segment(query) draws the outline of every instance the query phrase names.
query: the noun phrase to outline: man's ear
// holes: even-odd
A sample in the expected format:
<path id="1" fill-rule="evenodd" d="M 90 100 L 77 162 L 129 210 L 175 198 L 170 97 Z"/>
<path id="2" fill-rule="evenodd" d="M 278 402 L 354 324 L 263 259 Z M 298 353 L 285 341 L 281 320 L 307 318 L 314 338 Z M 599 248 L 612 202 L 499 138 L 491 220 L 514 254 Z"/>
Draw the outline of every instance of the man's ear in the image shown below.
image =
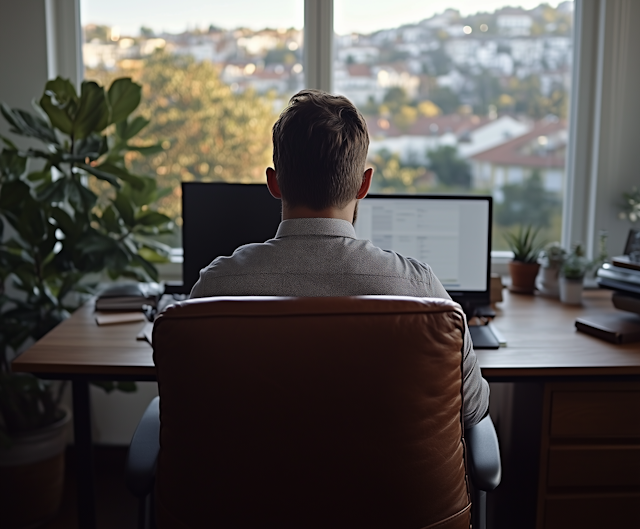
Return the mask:
<path id="1" fill-rule="evenodd" d="M 275 169 L 269 167 L 266 169 L 267 185 L 268 189 L 272 196 L 277 199 L 281 199 L 282 195 L 277 181 Z"/>
<path id="2" fill-rule="evenodd" d="M 364 173 L 361 186 L 356 197 L 358 199 L 362 199 L 368 194 L 372 181 L 372 177 L 374 170 L 373 168 L 367 168 Z"/>

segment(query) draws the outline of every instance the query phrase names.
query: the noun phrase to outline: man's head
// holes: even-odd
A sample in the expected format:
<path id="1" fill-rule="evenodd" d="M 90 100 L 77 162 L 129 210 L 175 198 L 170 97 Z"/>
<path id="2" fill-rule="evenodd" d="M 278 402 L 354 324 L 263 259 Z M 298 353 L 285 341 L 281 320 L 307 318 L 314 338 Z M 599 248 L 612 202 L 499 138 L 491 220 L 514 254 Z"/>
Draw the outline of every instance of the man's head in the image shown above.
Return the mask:
<path id="1" fill-rule="evenodd" d="M 317 211 L 333 208 L 341 209 L 355 199 L 362 187 L 369 141 L 365 120 L 352 103 L 343 96 L 334 96 L 319 90 L 306 89 L 293 96 L 273 128 L 273 158 L 277 180 L 284 204 L 290 208 L 303 207 Z"/>

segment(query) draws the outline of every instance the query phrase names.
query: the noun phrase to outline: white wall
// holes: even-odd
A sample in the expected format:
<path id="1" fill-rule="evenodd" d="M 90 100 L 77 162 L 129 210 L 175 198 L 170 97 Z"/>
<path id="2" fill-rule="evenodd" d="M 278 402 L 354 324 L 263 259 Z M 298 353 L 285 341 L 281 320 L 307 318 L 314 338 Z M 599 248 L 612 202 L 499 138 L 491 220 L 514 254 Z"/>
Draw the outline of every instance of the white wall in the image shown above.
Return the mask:
<path id="1" fill-rule="evenodd" d="M 640 184 L 640 136 L 638 132 L 640 121 L 640 71 L 637 64 L 640 53 L 640 36 L 636 29 L 640 24 L 640 3 L 636 0 L 584 0 L 576 4 L 576 26 L 581 27 L 576 36 L 573 84 L 579 87 L 578 96 L 571 101 L 569 146 L 563 227 L 563 243 L 566 247 L 573 242 L 584 242 L 591 257 L 597 252 L 599 230 L 607 230 L 609 234 L 608 250 L 611 256 L 622 252 L 630 224 L 617 218 L 622 192 Z"/>
<path id="2" fill-rule="evenodd" d="M 607 0 L 605 7 L 605 31 L 604 54 L 602 65 L 603 78 L 611 81 L 603 84 L 600 100 L 600 133 L 593 145 L 599 154 L 594 170 L 595 199 L 590 214 L 590 220 L 593 232 L 588 244 L 597 252 L 597 230 L 606 229 L 609 234 L 609 249 L 615 256 L 622 253 L 630 223 L 618 219 L 618 211 L 623 192 L 631 190 L 632 186 L 640 186 L 640 31 L 640 3 L 636 0 Z"/>
<path id="3" fill-rule="evenodd" d="M 30 110 L 32 99 L 41 95 L 48 73 L 44 0 L 31 0 L 13 1 L 1 0 L 0 5 L 0 100 L 10 106 Z M 5 120 L 0 117 L 0 134 L 6 137 L 9 128 Z"/>

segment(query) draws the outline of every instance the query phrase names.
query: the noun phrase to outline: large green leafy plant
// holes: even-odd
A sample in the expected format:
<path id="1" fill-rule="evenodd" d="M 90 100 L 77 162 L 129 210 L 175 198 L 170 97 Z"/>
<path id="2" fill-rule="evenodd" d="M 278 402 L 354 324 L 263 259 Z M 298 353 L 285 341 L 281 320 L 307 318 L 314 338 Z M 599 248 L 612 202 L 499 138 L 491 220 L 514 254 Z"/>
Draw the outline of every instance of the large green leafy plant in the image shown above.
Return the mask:
<path id="1" fill-rule="evenodd" d="M 130 141 L 150 122 L 141 116 L 131 117 L 141 100 L 141 86 L 127 78 L 117 79 L 107 90 L 93 82 L 83 82 L 79 95 L 68 80 L 58 78 L 47 82 L 43 96 L 34 105 L 35 113 L 10 108 L 3 103 L 0 110 L 14 134 L 34 140 L 43 146 L 20 149 L 8 138 L 0 138 L 5 145 L 0 154 L 0 441 L 5 440 L 13 433 L 41 427 L 56 420 L 60 413 L 58 407 L 61 393 L 48 383 L 31 376 L 10 373 L 9 360 L 31 340 L 38 340 L 77 308 L 87 291 L 87 275 L 106 274 L 112 278 L 124 276 L 142 280 L 157 280 L 157 271 L 153 263 L 166 259 L 166 248 L 153 240 L 154 236 L 168 232 L 172 226 L 169 218 L 150 207 L 160 196 L 154 178 L 131 174 L 124 163 L 127 152 L 150 154 L 162 151 L 161 145 L 139 146 Z"/>

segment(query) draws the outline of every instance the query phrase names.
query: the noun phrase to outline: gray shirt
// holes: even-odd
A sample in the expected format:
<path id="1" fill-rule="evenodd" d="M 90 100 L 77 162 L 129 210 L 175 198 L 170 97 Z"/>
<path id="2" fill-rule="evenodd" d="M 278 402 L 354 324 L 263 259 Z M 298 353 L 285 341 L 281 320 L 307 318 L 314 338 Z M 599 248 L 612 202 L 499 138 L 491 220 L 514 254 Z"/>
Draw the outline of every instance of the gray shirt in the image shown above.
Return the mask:
<path id="1" fill-rule="evenodd" d="M 218 257 L 207 267 L 200 272 L 200 278 L 191 291 L 191 297 L 226 296 L 291 296 L 295 297 L 318 296 L 397 295 L 419 297 L 433 297 L 451 299 L 429 266 L 416 260 L 376 247 L 369 241 L 357 239 L 353 225 L 344 220 L 320 218 L 286 220 L 282 221 L 274 238 L 263 243 L 240 246 L 231 256 Z M 481 420 L 487 412 L 489 401 L 489 386 L 481 376 L 468 331 L 465 326 L 463 371 L 464 379 L 464 424 L 470 427 Z"/>

